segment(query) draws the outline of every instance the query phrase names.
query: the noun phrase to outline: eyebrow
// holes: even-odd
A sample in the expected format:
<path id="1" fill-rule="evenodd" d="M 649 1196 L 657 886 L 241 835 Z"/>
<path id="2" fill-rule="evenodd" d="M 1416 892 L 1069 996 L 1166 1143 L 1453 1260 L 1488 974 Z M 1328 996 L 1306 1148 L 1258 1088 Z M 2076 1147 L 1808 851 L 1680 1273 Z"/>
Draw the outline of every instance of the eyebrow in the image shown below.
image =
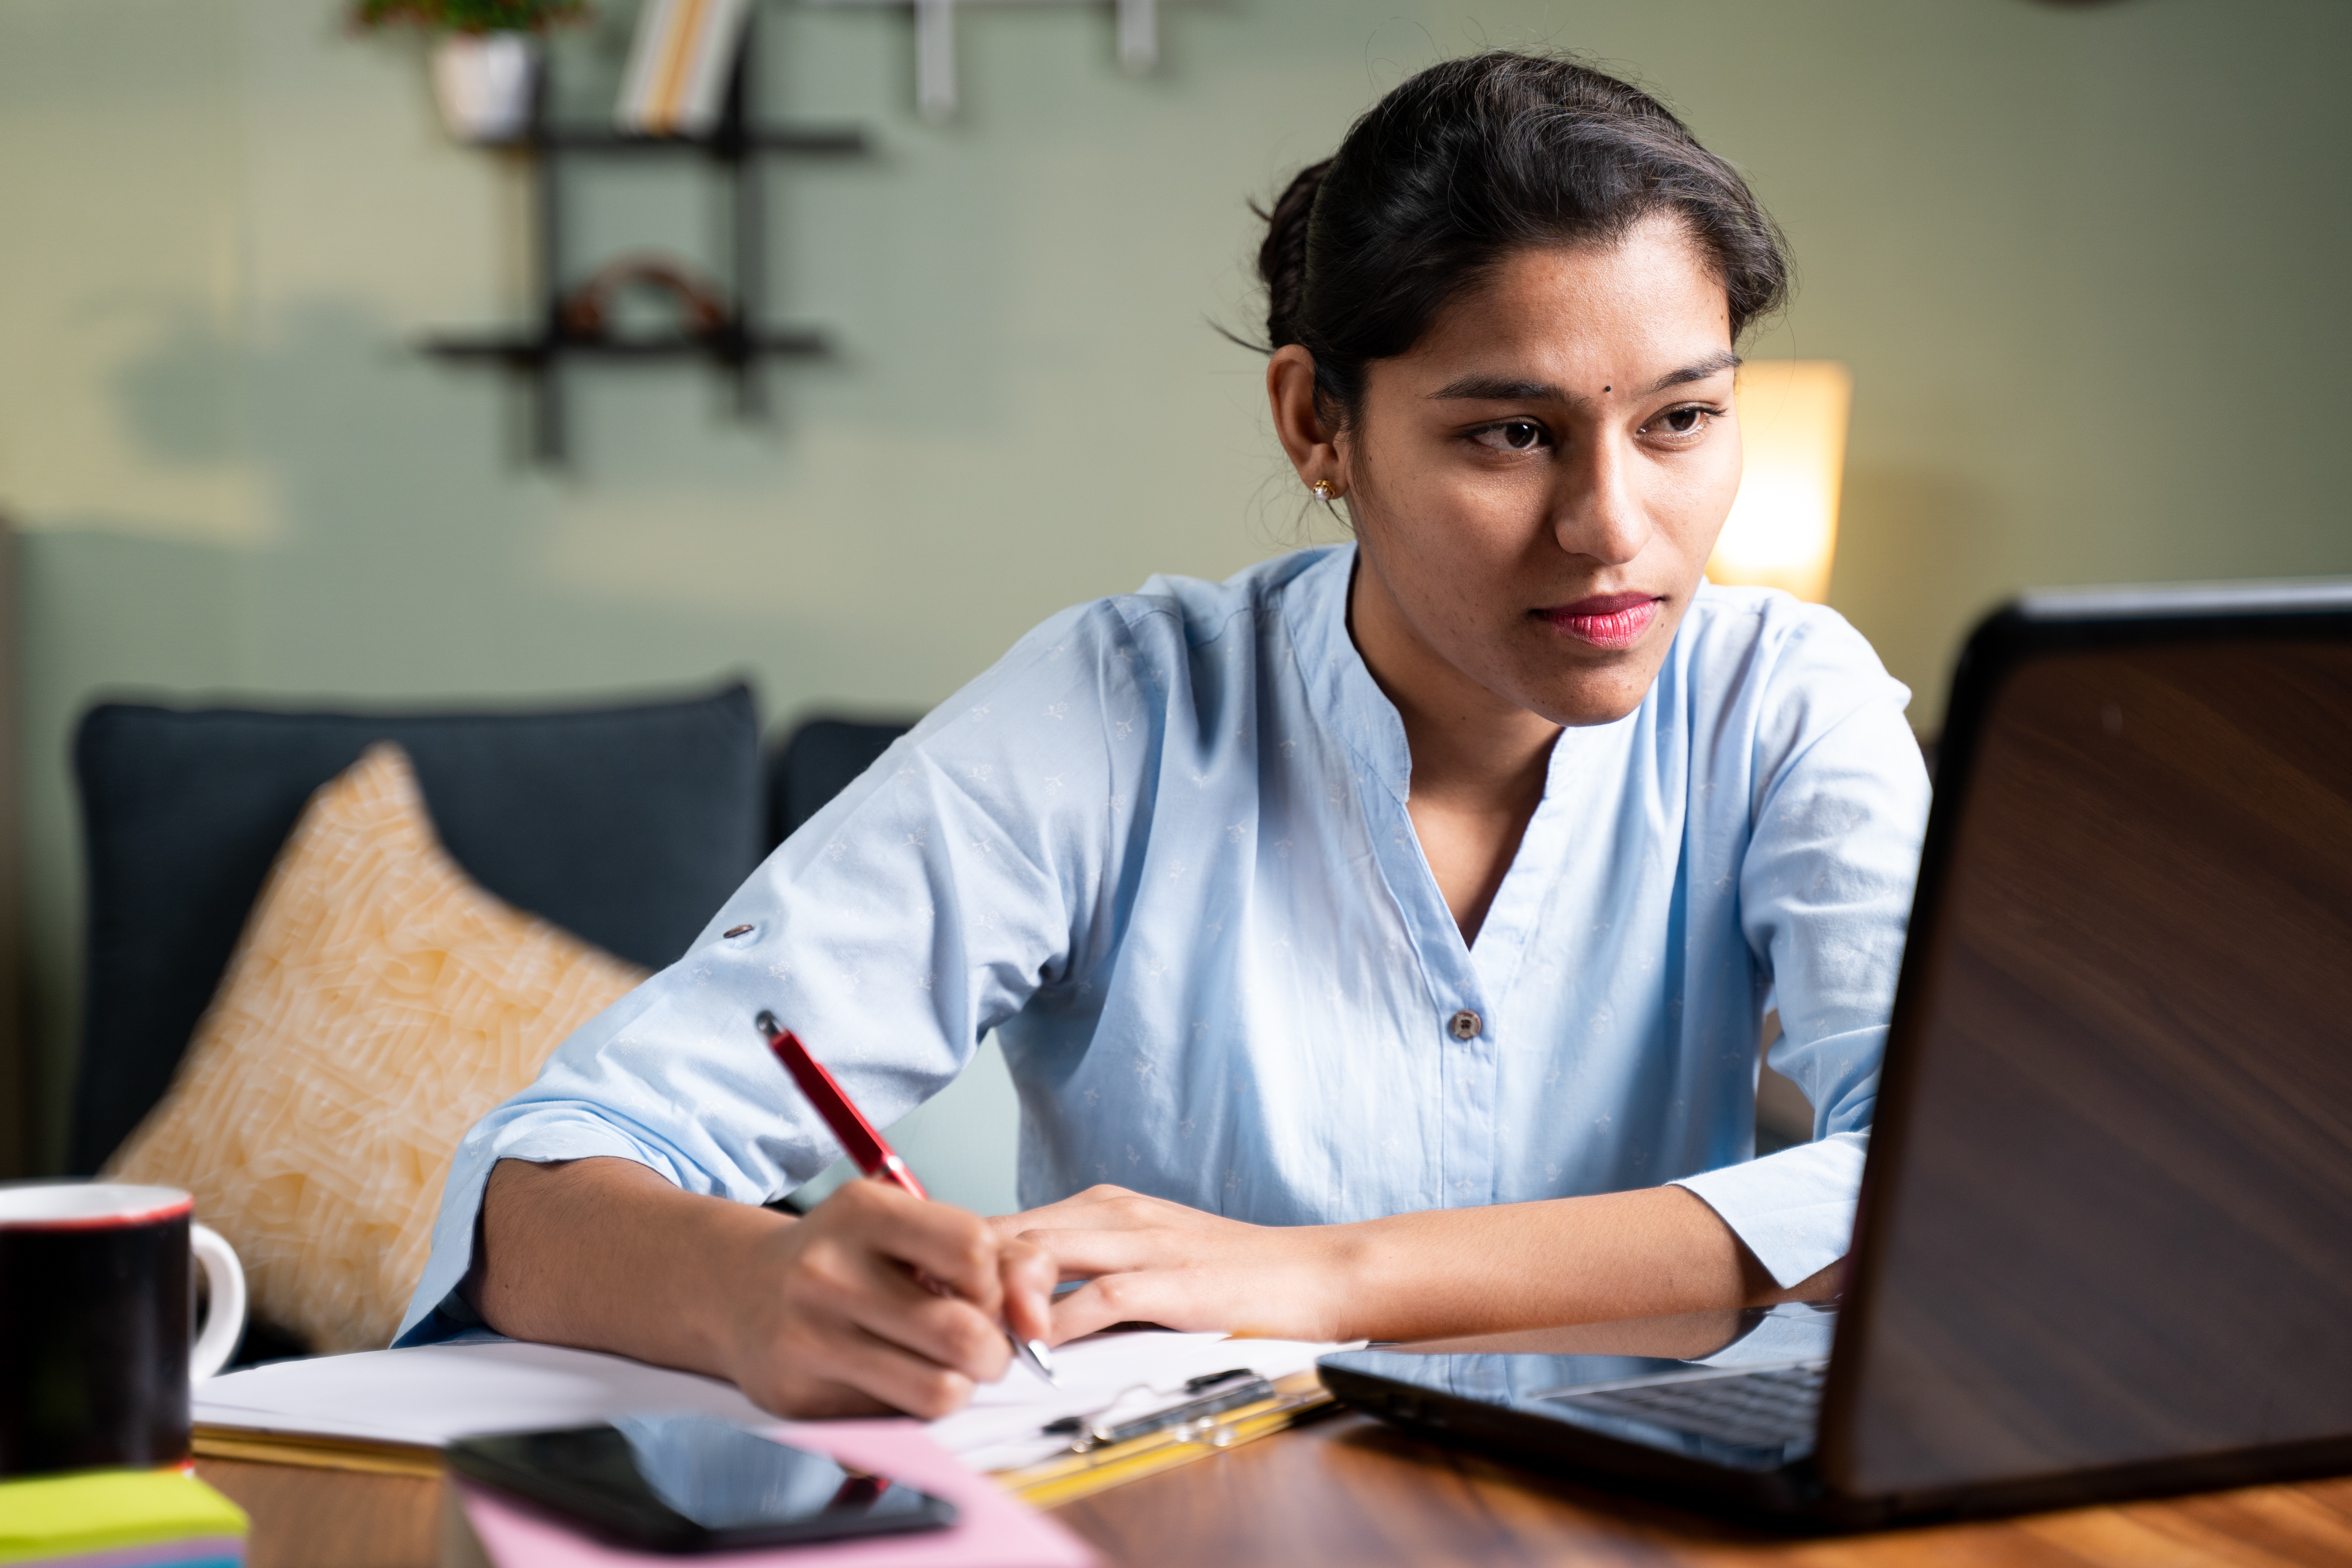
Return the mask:
<path id="1" fill-rule="evenodd" d="M 1468 400 L 1510 402 L 1548 401 L 1573 404 L 1583 400 L 1550 384 L 1475 373 L 1460 378 L 1426 395 L 1433 400 Z M 1645 396 L 1679 385 L 1706 380 L 1742 363 L 1738 355 L 1727 348 L 1664 375 L 1644 392 Z"/>
<path id="2" fill-rule="evenodd" d="M 1517 380 L 1505 376 L 1473 374 L 1456 380 L 1426 395 L 1433 400 L 1527 401 L 1578 401 L 1551 384 Z"/>
<path id="3" fill-rule="evenodd" d="M 1651 395 L 1673 386 L 1706 380 L 1727 370 L 1735 369 L 1742 363 L 1738 355 L 1726 348 L 1666 375 L 1652 385 L 1643 395 Z"/>

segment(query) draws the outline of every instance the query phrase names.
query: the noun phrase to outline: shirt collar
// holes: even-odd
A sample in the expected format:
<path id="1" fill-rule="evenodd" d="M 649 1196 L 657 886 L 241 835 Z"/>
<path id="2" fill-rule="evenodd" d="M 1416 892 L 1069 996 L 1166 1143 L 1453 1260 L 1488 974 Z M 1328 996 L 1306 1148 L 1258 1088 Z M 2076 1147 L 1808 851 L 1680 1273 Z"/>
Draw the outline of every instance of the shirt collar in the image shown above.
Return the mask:
<path id="1" fill-rule="evenodd" d="M 1311 712 L 1319 723 L 1340 738 L 1358 760 L 1401 804 L 1409 796 L 1410 752 L 1400 715 L 1370 675 L 1347 628 L 1349 596 L 1358 556 L 1355 544 L 1330 545 L 1284 590 L 1282 611 Z"/>

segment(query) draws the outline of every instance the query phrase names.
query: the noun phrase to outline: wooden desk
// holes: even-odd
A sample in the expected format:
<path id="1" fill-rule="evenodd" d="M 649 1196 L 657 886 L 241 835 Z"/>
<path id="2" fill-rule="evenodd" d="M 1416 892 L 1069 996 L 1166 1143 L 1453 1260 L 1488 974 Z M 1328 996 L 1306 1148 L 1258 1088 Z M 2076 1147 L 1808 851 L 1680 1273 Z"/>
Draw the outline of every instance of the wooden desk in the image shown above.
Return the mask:
<path id="1" fill-rule="evenodd" d="M 2112 1568 L 2352 1564 L 2352 1477 L 1973 1523 L 1841 1538 L 1782 1541 L 1737 1530 L 1702 1517 L 1637 1503 L 1407 1436 L 1369 1417 L 1344 1414 L 1067 1505 L 1057 1516 L 1121 1568 L 1289 1568 L 1601 1563 L 1727 1568 L 1952 1568 L 1982 1563 Z M 198 1472 L 253 1514 L 250 1568 L 435 1568 L 439 1482 L 202 1459 Z"/>

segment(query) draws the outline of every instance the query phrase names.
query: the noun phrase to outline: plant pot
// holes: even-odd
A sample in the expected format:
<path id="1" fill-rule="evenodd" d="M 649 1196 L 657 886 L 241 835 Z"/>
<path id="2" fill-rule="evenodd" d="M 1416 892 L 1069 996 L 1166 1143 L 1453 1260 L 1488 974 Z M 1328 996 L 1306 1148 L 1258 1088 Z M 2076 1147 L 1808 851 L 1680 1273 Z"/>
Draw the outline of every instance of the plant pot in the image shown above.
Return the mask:
<path id="1" fill-rule="evenodd" d="M 510 31 L 477 34 L 452 33 L 434 45 L 430 64 L 435 95 L 445 126 L 455 139 L 469 142 L 504 142 L 520 140 L 529 130 L 539 65 L 537 49 L 530 35 Z"/>

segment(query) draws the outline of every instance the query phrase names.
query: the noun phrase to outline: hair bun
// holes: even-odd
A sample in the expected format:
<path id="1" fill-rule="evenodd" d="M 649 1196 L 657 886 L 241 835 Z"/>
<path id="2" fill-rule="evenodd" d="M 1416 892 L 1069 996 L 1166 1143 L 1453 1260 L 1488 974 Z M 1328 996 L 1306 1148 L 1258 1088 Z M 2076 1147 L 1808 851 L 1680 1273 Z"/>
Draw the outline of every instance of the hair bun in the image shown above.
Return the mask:
<path id="1" fill-rule="evenodd" d="M 1258 253 L 1258 271 L 1268 294 L 1267 346 L 1273 350 L 1300 341 L 1299 310 L 1305 285 L 1308 231 L 1316 196 L 1332 160 L 1326 158 L 1298 171 L 1269 210 L 1252 205 L 1252 210 L 1267 224 L 1267 233 Z"/>

